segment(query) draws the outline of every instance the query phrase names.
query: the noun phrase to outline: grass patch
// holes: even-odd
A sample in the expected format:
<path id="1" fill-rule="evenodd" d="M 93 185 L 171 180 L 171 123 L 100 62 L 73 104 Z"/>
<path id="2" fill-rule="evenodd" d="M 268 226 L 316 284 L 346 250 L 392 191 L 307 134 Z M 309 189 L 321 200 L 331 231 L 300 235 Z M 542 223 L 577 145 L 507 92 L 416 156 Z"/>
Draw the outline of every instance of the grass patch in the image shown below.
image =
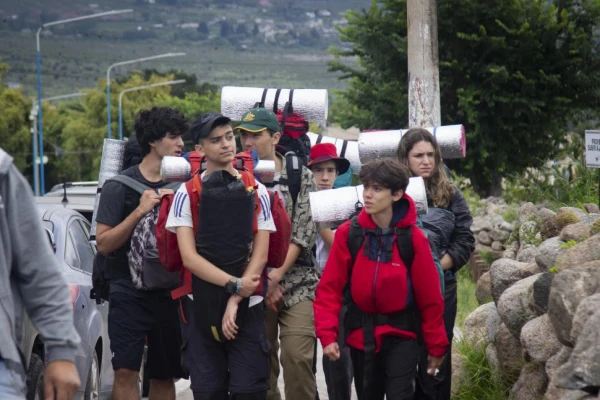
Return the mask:
<path id="1" fill-rule="evenodd" d="M 578 243 L 577 241 L 573 240 L 569 240 L 569 241 L 560 245 L 561 249 L 568 249 L 577 245 Z"/>
<path id="2" fill-rule="evenodd" d="M 466 266 L 459 270 L 457 277 L 457 313 L 455 325 L 462 330 L 464 326 L 464 321 L 469 314 L 479 306 L 475 293 L 476 291 L 476 284 L 472 281 L 470 273 Z"/>
<path id="3" fill-rule="evenodd" d="M 516 221 L 518 219 L 519 209 L 518 207 L 510 206 L 509 206 L 506 211 L 502 215 L 504 221 L 511 223 Z"/>
<path id="4" fill-rule="evenodd" d="M 463 373 L 460 380 L 457 393 L 452 400 L 504 400 L 508 399 L 509 391 L 514 382 L 501 378 L 497 372 L 491 366 L 486 356 L 486 346 L 476 346 L 463 338 L 456 343 L 457 351 L 464 356 L 463 367 Z"/>
<path id="5" fill-rule="evenodd" d="M 479 254 L 483 261 L 489 266 L 495 261 L 494 255 L 491 251 L 485 250 L 479 250 Z"/>

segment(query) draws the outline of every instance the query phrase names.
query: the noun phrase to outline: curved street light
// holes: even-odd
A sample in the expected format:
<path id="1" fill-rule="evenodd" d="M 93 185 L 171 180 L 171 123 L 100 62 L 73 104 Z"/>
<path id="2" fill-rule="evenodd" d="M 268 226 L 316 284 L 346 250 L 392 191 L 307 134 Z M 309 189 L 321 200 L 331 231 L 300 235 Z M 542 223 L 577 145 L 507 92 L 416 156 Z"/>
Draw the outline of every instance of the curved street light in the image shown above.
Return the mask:
<path id="1" fill-rule="evenodd" d="M 36 58 L 37 80 L 38 103 L 39 111 L 38 117 L 39 137 L 39 147 L 40 157 L 43 158 L 43 123 L 42 100 L 41 66 L 40 35 L 41 31 L 45 28 L 51 26 L 84 20 L 88 19 L 121 14 L 132 12 L 132 9 L 125 9 L 121 10 L 112 10 L 107 12 L 99 13 L 61 20 L 54 21 L 42 24 L 38 29 L 36 35 Z M 40 163 L 41 188 L 42 196 L 45 192 L 44 185 L 44 164 Z"/>
<path id="2" fill-rule="evenodd" d="M 107 70 L 106 84 L 107 96 L 107 101 L 108 133 L 108 138 L 111 139 L 112 138 L 111 119 L 111 94 L 110 87 L 111 83 L 110 78 L 110 72 L 112 68 L 119 66 L 125 65 L 164 58 L 181 56 L 185 56 L 187 54 L 184 52 L 180 52 L 178 53 L 168 53 L 125 61 L 115 63 L 109 66 Z"/>
<path id="3" fill-rule="evenodd" d="M 120 92 L 119 97 L 119 139 L 123 141 L 122 122 L 122 101 L 124 94 L 129 92 L 141 90 L 149 88 L 160 87 L 160 86 L 180 84 L 186 82 L 186 80 L 183 79 L 179 80 L 175 80 L 162 82 L 134 87 L 125 89 Z"/>

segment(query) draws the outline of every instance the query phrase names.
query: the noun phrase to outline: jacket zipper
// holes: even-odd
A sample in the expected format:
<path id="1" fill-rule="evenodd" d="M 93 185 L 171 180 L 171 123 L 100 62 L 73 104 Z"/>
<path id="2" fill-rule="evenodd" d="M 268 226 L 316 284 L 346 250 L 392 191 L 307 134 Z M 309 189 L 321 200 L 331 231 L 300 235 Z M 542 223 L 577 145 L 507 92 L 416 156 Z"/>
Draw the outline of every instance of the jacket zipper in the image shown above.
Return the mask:
<path id="1" fill-rule="evenodd" d="M 380 238 L 380 246 L 378 250 L 376 266 L 373 281 L 372 298 L 374 306 L 376 308 L 377 308 L 376 303 L 376 285 L 379 267 L 380 258 L 383 245 L 383 241 L 381 237 Z"/>

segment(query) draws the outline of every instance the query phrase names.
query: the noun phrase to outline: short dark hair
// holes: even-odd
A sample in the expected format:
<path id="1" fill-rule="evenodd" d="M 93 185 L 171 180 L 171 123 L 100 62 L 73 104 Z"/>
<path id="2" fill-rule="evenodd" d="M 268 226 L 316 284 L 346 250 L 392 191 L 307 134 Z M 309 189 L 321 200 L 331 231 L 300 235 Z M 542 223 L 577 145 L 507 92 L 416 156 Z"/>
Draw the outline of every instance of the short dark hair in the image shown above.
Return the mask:
<path id="1" fill-rule="evenodd" d="M 385 158 L 369 162 L 362 166 L 360 170 L 359 177 L 363 184 L 377 184 L 389 189 L 394 193 L 398 192 L 400 190 L 405 192 L 409 182 L 410 171 L 407 167 L 396 160 L 389 158 Z"/>
<path id="2" fill-rule="evenodd" d="M 182 135 L 186 133 L 189 126 L 187 118 L 181 113 L 173 108 L 165 107 L 154 107 L 149 110 L 140 110 L 137 115 L 134 127 L 137 140 L 141 148 L 141 155 L 146 156 L 150 151 L 150 143 L 163 139 L 167 134 Z"/>

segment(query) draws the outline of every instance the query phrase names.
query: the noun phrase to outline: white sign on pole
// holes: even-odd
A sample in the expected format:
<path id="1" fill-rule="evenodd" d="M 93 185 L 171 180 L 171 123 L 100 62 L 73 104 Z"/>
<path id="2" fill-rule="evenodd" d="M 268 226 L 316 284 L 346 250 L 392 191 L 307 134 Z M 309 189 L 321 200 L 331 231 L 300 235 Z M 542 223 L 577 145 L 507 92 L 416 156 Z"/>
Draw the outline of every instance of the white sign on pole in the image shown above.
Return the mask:
<path id="1" fill-rule="evenodd" d="M 586 166 L 588 167 L 595 168 L 600 168 L 600 130 L 586 130 L 585 133 Z"/>

